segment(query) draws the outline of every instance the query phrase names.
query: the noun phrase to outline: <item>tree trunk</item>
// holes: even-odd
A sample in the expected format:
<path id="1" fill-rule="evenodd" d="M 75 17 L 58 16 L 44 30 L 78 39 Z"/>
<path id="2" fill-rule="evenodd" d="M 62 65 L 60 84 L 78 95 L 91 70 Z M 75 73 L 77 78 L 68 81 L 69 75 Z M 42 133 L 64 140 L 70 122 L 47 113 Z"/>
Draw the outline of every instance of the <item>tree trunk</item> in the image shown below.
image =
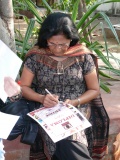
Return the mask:
<path id="1" fill-rule="evenodd" d="M 48 0 L 48 4 L 50 5 L 54 5 L 52 4 L 56 1 L 54 0 Z"/>
<path id="2" fill-rule="evenodd" d="M 12 0 L 0 0 L 0 38 L 9 48 L 15 52 L 16 52 L 15 44 L 14 31 L 14 24 L 13 11 Z"/>
<path id="3" fill-rule="evenodd" d="M 85 0 L 81 0 L 79 4 L 78 11 L 78 19 L 80 19 L 84 14 L 84 12 L 85 14 L 87 10 L 86 7 Z M 88 30 L 91 30 L 91 26 L 87 27 L 83 32 L 83 36 L 87 38 L 85 39 L 90 42 L 91 42 L 91 34 L 87 34 L 89 35 L 86 34 L 90 31 Z M 84 27 L 85 26 L 88 21 L 89 23 L 89 18 L 87 19 L 86 20 L 84 23 L 82 27 Z M 86 35 L 87 35 L 87 36 L 86 37 Z"/>

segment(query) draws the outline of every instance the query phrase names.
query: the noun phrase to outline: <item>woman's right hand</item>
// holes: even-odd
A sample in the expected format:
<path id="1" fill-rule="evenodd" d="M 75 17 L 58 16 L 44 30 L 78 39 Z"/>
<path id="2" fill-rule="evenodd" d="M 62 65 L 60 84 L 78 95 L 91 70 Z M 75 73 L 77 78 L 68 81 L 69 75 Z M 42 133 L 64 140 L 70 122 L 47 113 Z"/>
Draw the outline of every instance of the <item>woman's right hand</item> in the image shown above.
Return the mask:
<path id="1" fill-rule="evenodd" d="M 59 96 L 52 94 L 53 95 L 47 94 L 44 98 L 43 103 L 44 107 L 49 108 L 53 107 L 58 104 L 59 100 L 58 101 Z"/>

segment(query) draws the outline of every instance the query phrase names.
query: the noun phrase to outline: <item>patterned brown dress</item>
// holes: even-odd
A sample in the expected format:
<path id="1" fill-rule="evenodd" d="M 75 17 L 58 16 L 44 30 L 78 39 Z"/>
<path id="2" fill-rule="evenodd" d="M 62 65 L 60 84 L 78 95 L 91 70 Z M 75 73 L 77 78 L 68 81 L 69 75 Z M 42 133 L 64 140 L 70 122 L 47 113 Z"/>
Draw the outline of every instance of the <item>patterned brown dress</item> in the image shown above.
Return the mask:
<path id="1" fill-rule="evenodd" d="M 93 60 L 90 54 L 85 54 L 78 57 L 79 56 L 73 57 L 69 57 L 62 61 L 57 61 L 50 57 L 51 56 L 43 55 L 32 54 L 26 58 L 25 65 L 35 76 L 36 88 L 36 92 L 37 92 L 44 95 L 46 94 L 45 89 L 46 88 L 53 94 L 57 94 L 59 97 L 59 101 L 63 101 L 67 99 L 75 99 L 85 92 L 87 89 L 84 76 L 88 74 L 94 70 L 95 69 L 95 65 Z M 45 146 L 47 146 L 45 150 L 46 154 L 49 158 L 54 154 L 55 150 L 55 145 L 43 129 L 40 128 L 42 135 L 41 135 L 44 142 Z M 86 135 L 85 137 L 84 131 L 83 131 L 67 138 L 67 139 L 71 139 L 82 143 L 86 145 L 87 145 Z M 84 114 L 85 116 L 89 116 L 90 114 L 90 104 L 83 104 L 85 105 L 81 105 L 81 110 Z"/>

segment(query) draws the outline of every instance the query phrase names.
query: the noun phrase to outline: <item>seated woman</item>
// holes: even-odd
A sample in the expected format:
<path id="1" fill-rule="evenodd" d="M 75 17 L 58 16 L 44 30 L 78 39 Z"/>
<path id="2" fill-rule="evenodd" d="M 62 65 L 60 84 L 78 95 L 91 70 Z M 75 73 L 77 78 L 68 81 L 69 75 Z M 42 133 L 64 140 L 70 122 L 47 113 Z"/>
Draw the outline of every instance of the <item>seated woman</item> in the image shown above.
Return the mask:
<path id="1" fill-rule="evenodd" d="M 42 139 L 44 148 L 44 152 L 46 156 L 49 160 L 86 160 L 94 158 L 101 159 L 104 155 L 106 150 L 108 135 L 109 120 L 100 97 L 99 94 L 100 92 L 96 68 L 93 58 L 89 49 L 79 43 L 79 35 L 77 29 L 71 19 L 69 15 L 64 13 L 56 12 L 51 14 L 46 18 L 41 26 L 39 34 L 37 43 L 27 54 L 24 63 L 23 71 L 20 79 L 21 83 L 22 95 L 25 98 L 39 103 L 41 108 L 42 106 L 49 108 L 53 107 L 57 104 L 59 100 L 67 104 L 70 104 L 76 107 L 89 119 L 93 126 L 89 128 L 84 132 L 79 132 L 56 143 L 55 144 L 40 126 L 40 131 L 36 140 L 37 145 L 31 148 L 31 160 L 36 159 L 40 159 L 35 157 L 32 150 L 40 151 L 41 146 L 38 140 Z M 35 91 L 32 88 L 32 84 L 35 79 L 36 85 Z M 44 91 L 46 87 L 52 94 L 52 96 Z M 39 153 L 35 155 L 39 158 Z"/>

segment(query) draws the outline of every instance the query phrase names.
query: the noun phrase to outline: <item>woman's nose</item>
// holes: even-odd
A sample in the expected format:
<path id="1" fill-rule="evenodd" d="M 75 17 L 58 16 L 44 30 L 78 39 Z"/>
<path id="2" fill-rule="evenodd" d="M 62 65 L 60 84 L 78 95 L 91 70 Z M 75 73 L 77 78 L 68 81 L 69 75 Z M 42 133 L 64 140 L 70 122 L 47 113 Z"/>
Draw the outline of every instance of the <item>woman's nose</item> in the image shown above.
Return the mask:
<path id="1" fill-rule="evenodd" d="M 55 51 L 57 52 L 61 52 L 61 48 L 58 44 L 58 46 L 56 46 Z"/>

